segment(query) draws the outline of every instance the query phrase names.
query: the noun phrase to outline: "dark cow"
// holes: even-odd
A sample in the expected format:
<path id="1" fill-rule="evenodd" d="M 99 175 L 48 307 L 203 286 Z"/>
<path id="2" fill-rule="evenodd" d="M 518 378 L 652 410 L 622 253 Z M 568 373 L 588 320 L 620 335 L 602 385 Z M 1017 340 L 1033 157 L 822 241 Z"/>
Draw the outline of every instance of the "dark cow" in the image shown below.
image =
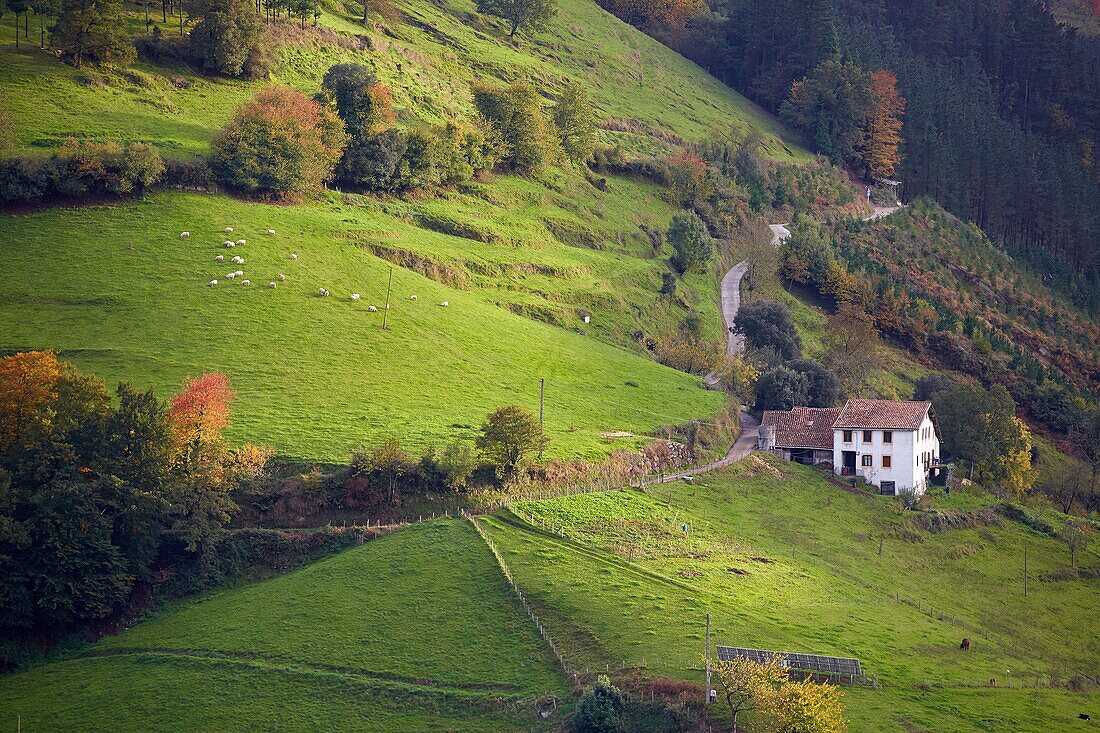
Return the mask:
<path id="1" fill-rule="evenodd" d="M 963 639 L 960 645 L 960 649 L 964 651 L 969 651 L 970 646 L 970 642 L 969 638 L 963 638 Z"/>

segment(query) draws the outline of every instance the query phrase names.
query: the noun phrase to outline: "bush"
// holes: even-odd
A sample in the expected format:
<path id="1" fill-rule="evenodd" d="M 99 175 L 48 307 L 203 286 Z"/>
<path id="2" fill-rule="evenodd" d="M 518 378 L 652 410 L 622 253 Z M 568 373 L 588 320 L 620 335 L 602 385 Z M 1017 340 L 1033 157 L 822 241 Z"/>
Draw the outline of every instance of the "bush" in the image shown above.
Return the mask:
<path id="1" fill-rule="evenodd" d="M 837 404 L 840 398 L 840 384 L 836 376 L 822 365 L 811 360 L 799 360 L 790 362 L 785 366 L 802 375 L 806 378 L 806 406 L 815 407 L 831 407 Z"/>
<path id="2" fill-rule="evenodd" d="M 789 410 L 796 406 L 807 405 L 808 380 L 805 375 L 784 366 L 777 366 L 764 374 L 757 380 L 755 407 L 759 410 Z"/>
<path id="3" fill-rule="evenodd" d="M 576 733 L 619 733 L 624 730 L 622 718 L 625 706 L 621 695 L 606 676 L 600 676 L 595 686 L 582 697 L 572 721 L 571 729 Z"/>
<path id="4" fill-rule="evenodd" d="M 361 135 L 353 137 L 349 142 L 342 158 L 336 169 L 336 177 L 343 182 L 377 191 L 392 191 L 401 188 L 403 184 L 402 166 L 407 146 L 405 134 L 397 130 L 388 130 L 377 135 Z"/>
<path id="5" fill-rule="evenodd" d="M 217 177 L 228 185 L 246 192 L 290 200 L 302 194 L 317 192 L 331 177 L 347 139 L 341 122 L 333 111 L 289 88 L 273 86 L 260 91 L 252 102 L 237 111 L 227 126 L 216 135 L 212 144 L 212 167 Z"/>
<path id="6" fill-rule="evenodd" d="M 155 147 L 144 143 L 129 144 L 85 142 L 69 140 L 51 158 L 11 158 L 0 162 L 0 201 L 15 202 L 30 202 L 49 196 L 76 198 L 93 194 L 121 194 L 140 193 L 161 180 L 166 165 Z"/>

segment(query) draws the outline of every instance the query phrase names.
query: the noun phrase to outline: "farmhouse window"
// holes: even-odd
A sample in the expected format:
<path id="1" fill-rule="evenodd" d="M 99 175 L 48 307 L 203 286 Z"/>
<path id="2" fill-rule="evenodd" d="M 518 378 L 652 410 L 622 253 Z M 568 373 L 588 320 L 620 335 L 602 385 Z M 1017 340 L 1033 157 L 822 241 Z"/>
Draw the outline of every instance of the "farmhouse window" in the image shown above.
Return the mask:
<path id="1" fill-rule="evenodd" d="M 868 430 L 864 430 L 862 433 L 862 439 L 864 443 L 872 443 L 872 431 Z"/>
<path id="2" fill-rule="evenodd" d="M 868 454 L 861 457 L 861 465 L 865 467 L 871 467 L 873 464 L 873 456 Z"/>
<path id="3" fill-rule="evenodd" d="M 843 430 L 843 440 L 846 444 L 852 442 L 852 432 L 854 431 L 848 430 Z"/>
<path id="4" fill-rule="evenodd" d="M 888 444 L 892 444 L 892 431 L 883 431 L 883 442 Z"/>
<path id="5" fill-rule="evenodd" d="M 892 457 L 888 455 L 884 455 L 882 458 L 882 468 L 892 468 Z"/>

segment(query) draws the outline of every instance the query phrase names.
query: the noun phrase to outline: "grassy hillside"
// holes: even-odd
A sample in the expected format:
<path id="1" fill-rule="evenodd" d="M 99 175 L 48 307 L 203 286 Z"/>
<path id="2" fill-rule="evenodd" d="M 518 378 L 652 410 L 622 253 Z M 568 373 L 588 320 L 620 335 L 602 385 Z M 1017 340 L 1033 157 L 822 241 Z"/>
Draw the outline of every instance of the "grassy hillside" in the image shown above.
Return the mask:
<path id="1" fill-rule="evenodd" d="M 439 4 L 421 0 L 398 3 L 404 19 L 366 30 L 349 16 L 327 13 L 324 32 L 299 31 L 290 24 L 279 32 L 285 43 L 283 62 L 273 79 L 311 93 L 319 89 L 322 73 L 335 62 L 354 61 L 374 67 L 380 79 L 392 87 L 402 122 L 433 121 L 473 114 L 470 83 L 531 78 L 552 93 L 568 78 L 588 82 L 597 110 L 607 119 L 635 120 L 660 131 L 699 141 L 714 132 L 743 135 L 755 130 L 763 136 L 763 153 L 780 160 L 806 160 L 809 156 L 770 115 L 718 82 L 699 67 L 607 13 L 589 0 L 564 0 L 547 33 L 509 41 L 501 23 L 475 15 L 473 2 L 458 0 Z M 9 33 L 0 42 L 0 89 L 15 122 L 18 146 L 32 148 L 56 146 L 67 137 L 149 141 L 171 156 L 188 157 L 204 153 L 214 132 L 228 119 L 234 107 L 262 84 L 202 77 L 182 66 L 167 68 L 139 62 L 130 71 L 76 70 L 31 46 L 16 51 Z M 660 150 L 669 147 L 660 135 L 643 132 L 606 135 L 608 140 L 621 139 L 629 149 Z M 140 13 L 132 12 L 134 34 L 141 32 Z"/>
<path id="2" fill-rule="evenodd" d="M 913 528 L 892 499 L 848 493 L 807 468 L 754 458 L 689 486 L 676 484 L 634 492 L 586 495 L 521 505 L 516 515 L 498 515 L 485 522 L 524 591 L 539 604 L 554 633 L 580 666 L 648 665 L 649 671 L 698 680 L 705 614 L 711 613 L 715 643 L 859 657 L 880 688 L 845 688 L 845 705 L 855 731 L 1015 730 L 1070 730 L 1078 712 L 1094 709 L 1100 696 L 1048 687 L 1049 675 L 1096 674 L 1100 660 L 1096 612 L 1100 591 L 1092 582 L 1037 582 L 1036 577 L 1069 563 L 1062 545 L 1013 522 L 933 533 Z M 967 496 L 941 500 L 941 509 L 973 510 L 985 500 Z M 1022 553 L 1027 548 L 1031 581 L 1027 598 L 1022 595 Z M 1095 566 L 1100 556 L 1094 547 L 1079 564 Z M 970 653 L 957 648 L 962 637 L 972 638 Z"/>
<path id="3" fill-rule="evenodd" d="M 539 378 L 547 379 L 547 422 L 552 457 L 598 456 L 614 448 L 603 432 L 648 433 L 657 426 L 713 414 L 721 400 L 699 388 L 699 380 L 655 366 L 632 337 L 674 328 L 691 311 L 701 314 L 707 337 L 720 330 L 715 283 L 702 274 L 686 278 L 673 299 L 658 294 L 669 250 L 651 235 L 664 229 L 675 209 L 652 184 L 614 178 L 603 192 L 574 171 L 552 170 L 536 180 L 502 176 L 436 195 L 393 200 L 334 194 L 316 203 L 291 208 L 239 202 L 223 195 L 156 193 L 143 200 L 85 209 L 0 216 L 0 247 L 9 275 L 0 289 L 0 350 L 50 348 L 110 381 L 128 379 L 167 395 L 185 375 L 216 369 L 227 371 L 239 392 L 230 439 L 258 441 L 290 457 L 331 461 L 397 433 L 414 448 L 471 434 L 489 409 L 511 401 L 535 408 Z M 365 30 L 350 17 L 327 11 L 320 30 L 280 27 L 282 63 L 274 79 L 313 94 L 330 64 L 352 60 L 369 65 L 392 87 L 403 125 L 473 115 L 470 83 L 534 78 L 550 95 L 568 78 L 585 79 L 607 127 L 600 136 L 635 152 L 666 152 L 680 138 L 761 133 L 763 154 L 782 160 L 804 160 L 806 152 L 784 140 L 774 120 L 685 60 L 585 0 L 568 0 L 548 32 L 511 42 L 495 23 L 476 16 L 471 3 L 403 3 L 403 19 Z M 185 67 L 159 67 L 140 61 L 131 70 L 75 69 L 35 48 L 16 49 L 7 36 L 0 40 L 0 89 L 15 127 L 16 152 L 46 152 L 68 137 L 151 141 L 167 155 L 186 159 L 204 153 L 213 134 L 260 84 L 200 76 Z M 239 249 L 250 290 L 225 281 L 230 268 L 213 261 L 227 224 L 250 243 Z M 396 263 L 390 333 L 378 330 L 386 286 L 387 264 Z M 289 279 L 274 292 L 263 288 L 282 271 Z M 313 297 L 321 286 L 333 291 L 330 300 Z M 362 304 L 346 302 L 351 292 L 362 293 Z M 140 33 L 140 16 L 134 10 L 130 24 Z M 186 243 L 177 238 L 183 229 L 195 233 Z M 275 238 L 257 236 L 268 228 L 279 230 Z"/>
<path id="4" fill-rule="evenodd" d="M 0 679 L 0 723 L 6 727 L 19 714 L 24 730 L 189 730 L 354 729 L 376 731 L 458 730 L 530 730 L 535 725 L 534 700 L 542 694 L 563 695 L 564 681 L 526 614 L 508 589 L 491 554 L 469 524 L 455 520 L 420 524 L 281 577 L 199 598 L 86 650 L 81 656 Z"/>

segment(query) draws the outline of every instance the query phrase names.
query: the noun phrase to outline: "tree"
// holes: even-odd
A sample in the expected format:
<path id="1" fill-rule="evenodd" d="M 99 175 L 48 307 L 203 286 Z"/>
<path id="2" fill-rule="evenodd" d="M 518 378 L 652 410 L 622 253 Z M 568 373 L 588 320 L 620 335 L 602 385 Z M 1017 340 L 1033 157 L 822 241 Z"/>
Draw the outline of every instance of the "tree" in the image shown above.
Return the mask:
<path id="1" fill-rule="evenodd" d="M 730 710 L 733 729 L 733 733 L 738 733 L 739 729 L 738 718 L 741 714 L 755 710 L 760 702 L 773 686 L 780 684 L 788 677 L 780 655 L 775 655 L 763 662 L 759 662 L 743 657 L 735 657 L 727 660 L 717 659 L 712 662 L 712 669 L 717 678 Z"/>
<path id="2" fill-rule="evenodd" d="M 397 503 L 397 487 L 399 483 L 412 470 L 412 461 L 397 437 L 391 437 L 376 448 L 370 455 L 368 465 L 368 475 L 376 480 L 380 480 L 384 482 L 388 491 L 391 503 Z"/>
<path id="3" fill-rule="evenodd" d="M 762 300 L 743 304 L 740 308 L 733 324 L 734 331 L 744 335 L 748 344 L 756 349 L 772 349 L 784 360 L 800 359 L 802 348 L 801 340 L 786 308 L 778 302 Z"/>
<path id="4" fill-rule="evenodd" d="M 468 444 L 456 440 L 447 444 L 440 458 L 439 463 L 444 475 L 444 482 L 451 491 L 461 491 L 466 488 L 470 477 L 476 468 L 476 462 L 472 450 Z"/>
<path id="5" fill-rule="evenodd" d="M 280 199 L 292 199 L 304 194 L 316 192 L 332 175 L 347 139 L 340 119 L 333 111 L 288 88 L 273 86 L 260 91 L 251 103 L 238 110 L 228 124 L 214 137 L 211 164 L 217 176 L 229 185 L 247 192 L 265 195 Z"/>
<path id="6" fill-rule="evenodd" d="M 55 397 L 57 384 L 61 376 L 61 367 L 54 353 L 49 351 L 34 351 L 19 353 L 0 359 L 0 452 L 7 450 L 23 440 L 25 436 L 36 430 L 35 421 L 43 417 L 42 407 Z"/>
<path id="7" fill-rule="evenodd" d="M 667 233 L 667 238 L 674 250 L 672 264 L 680 273 L 693 272 L 705 272 L 715 254 L 715 243 L 701 218 L 694 211 L 686 210 L 674 214 Z"/>
<path id="8" fill-rule="evenodd" d="M 361 131 L 371 135 L 376 135 L 389 128 L 396 118 L 390 91 L 385 85 L 379 83 L 375 75 L 365 66 L 355 63 L 343 63 L 334 65 L 327 70 L 322 81 L 322 100 L 334 105 L 339 116 L 344 122 L 348 134 L 355 138 Z"/>
<path id="9" fill-rule="evenodd" d="M 863 142 L 860 148 L 860 155 L 864 161 L 870 177 L 888 177 L 892 175 L 900 161 L 899 147 L 901 142 L 902 116 L 905 110 L 905 100 L 896 88 L 897 79 L 890 70 L 880 70 L 872 73 L 871 92 L 872 107 L 867 119 Z"/>
<path id="10" fill-rule="evenodd" d="M 46 25 L 45 20 L 47 17 L 54 18 L 57 16 L 60 8 L 60 0 L 32 0 L 31 7 L 37 17 L 40 31 L 40 48 L 46 48 L 45 37 Z"/>
<path id="11" fill-rule="evenodd" d="M 836 376 L 822 365 L 812 360 L 805 359 L 788 362 L 786 366 L 790 369 L 800 374 L 805 378 L 806 386 L 806 399 L 804 405 L 814 407 L 831 407 L 837 404 L 841 397 L 840 385 Z"/>
<path id="12" fill-rule="evenodd" d="M 789 410 L 796 406 L 806 406 L 809 401 L 809 384 L 806 376 L 785 366 L 777 366 L 766 372 L 758 379 L 756 386 L 755 407 L 759 410 Z"/>
<path id="13" fill-rule="evenodd" d="M 541 170 L 556 157 L 558 150 L 557 140 L 543 111 L 540 96 L 534 86 L 524 81 L 506 87 L 480 85 L 473 88 L 474 101 L 481 115 L 500 136 L 506 150 L 504 161 L 511 169 L 521 172 L 536 172 Z"/>
<path id="14" fill-rule="evenodd" d="M 624 729 L 623 714 L 625 706 L 623 699 L 617 688 L 613 686 L 607 676 L 600 675 L 596 683 L 581 699 L 571 722 L 571 730 L 575 733 L 621 733 Z"/>
<path id="15" fill-rule="evenodd" d="M 716 374 L 723 389 L 733 395 L 743 404 L 747 403 L 754 397 L 756 382 L 760 375 L 759 369 L 743 357 L 738 355 L 730 357 L 724 357 L 716 369 Z"/>
<path id="16" fill-rule="evenodd" d="M 866 386 L 869 374 L 879 363 L 879 340 L 872 319 L 861 309 L 850 304 L 840 307 L 837 313 L 829 317 L 823 341 L 827 349 L 823 364 L 835 374 L 844 393 L 849 395 L 860 396 Z"/>
<path id="17" fill-rule="evenodd" d="M 30 6 L 25 0 L 6 0 L 7 9 L 11 11 L 14 15 L 14 24 L 16 48 L 19 49 L 19 21 L 20 15 L 27 16 Z M 24 37 L 26 37 L 26 27 L 24 30 Z"/>
<path id="18" fill-rule="evenodd" d="M 595 144 L 596 117 L 586 90 L 580 83 L 572 82 L 566 85 L 553 110 L 553 120 L 558 132 L 563 150 L 574 163 L 580 164 L 586 162 L 591 155 Z"/>
<path id="19" fill-rule="evenodd" d="M 510 25 L 509 38 L 514 37 L 518 30 L 522 27 L 527 31 L 532 33 L 544 29 L 557 12 L 557 0 L 477 0 L 476 6 L 479 13 L 492 15 L 506 20 Z"/>
<path id="20" fill-rule="evenodd" d="M 170 400 L 169 418 L 171 423 L 176 455 L 181 457 L 185 463 L 194 463 L 204 449 L 219 442 L 222 432 L 229 422 L 230 407 L 234 394 L 225 375 L 216 373 L 205 373 L 197 378 L 188 377 L 184 379 L 179 393 Z"/>
<path id="21" fill-rule="evenodd" d="M 64 57 L 80 69 L 85 61 L 92 61 L 115 66 L 128 66 L 136 58 L 136 52 L 125 31 L 125 16 L 120 0 L 62 0 L 57 19 L 51 29 L 51 41 Z"/>
<path id="22" fill-rule="evenodd" d="M 847 728 L 840 699 L 840 689 L 832 684 L 815 682 L 811 680 L 793 680 L 787 679 L 777 686 L 771 688 L 761 695 L 759 715 L 762 733 L 843 733 Z"/>
<path id="23" fill-rule="evenodd" d="M 1090 538 L 1084 526 L 1073 522 L 1066 522 L 1058 531 L 1058 537 L 1066 544 L 1071 556 L 1071 567 L 1076 569 L 1076 553 L 1087 550 Z"/>
<path id="24" fill-rule="evenodd" d="M 868 118 L 873 108 L 871 75 L 852 63 L 829 60 L 817 66 L 809 76 L 792 84 L 787 101 L 780 107 L 780 117 L 791 126 L 804 132 L 813 142 L 816 148 L 836 163 L 841 164 L 858 160 L 857 152 L 863 141 Z"/>
<path id="25" fill-rule="evenodd" d="M 1079 424 L 1071 435 L 1072 443 L 1085 459 L 1091 470 L 1091 477 L 1090 488 L 1095 491 L 1097 487 L 1097 479 L 1100 472 L 1100 408 L 1094 408 L 1085 414 Z"/>
<path id="26" fill-rule="evenodd" d="M 199 20 L 188 36 L 190 53 L 196 59 L 203 70 L 232 77 L 245 76 L 253 79 L 267 76 L 269 64 L 260 62 L 267 54 L 265 47 L 268 42 L 261 17 L 256 13 L 248 0 L 187 0 L 189 14 Z"/>
<path id="27" fill-rule="evenodd" d="M 516 405 L 506 405 L 490 413 L 482 427 L 481 435 L 477 438 L 476 445 L 491 464 L 495 466 L 498 476 L 502 478 L 512 478 L 528 456 L 544 448 L 546 441 L 538 422 L 527 410 Z"/>

